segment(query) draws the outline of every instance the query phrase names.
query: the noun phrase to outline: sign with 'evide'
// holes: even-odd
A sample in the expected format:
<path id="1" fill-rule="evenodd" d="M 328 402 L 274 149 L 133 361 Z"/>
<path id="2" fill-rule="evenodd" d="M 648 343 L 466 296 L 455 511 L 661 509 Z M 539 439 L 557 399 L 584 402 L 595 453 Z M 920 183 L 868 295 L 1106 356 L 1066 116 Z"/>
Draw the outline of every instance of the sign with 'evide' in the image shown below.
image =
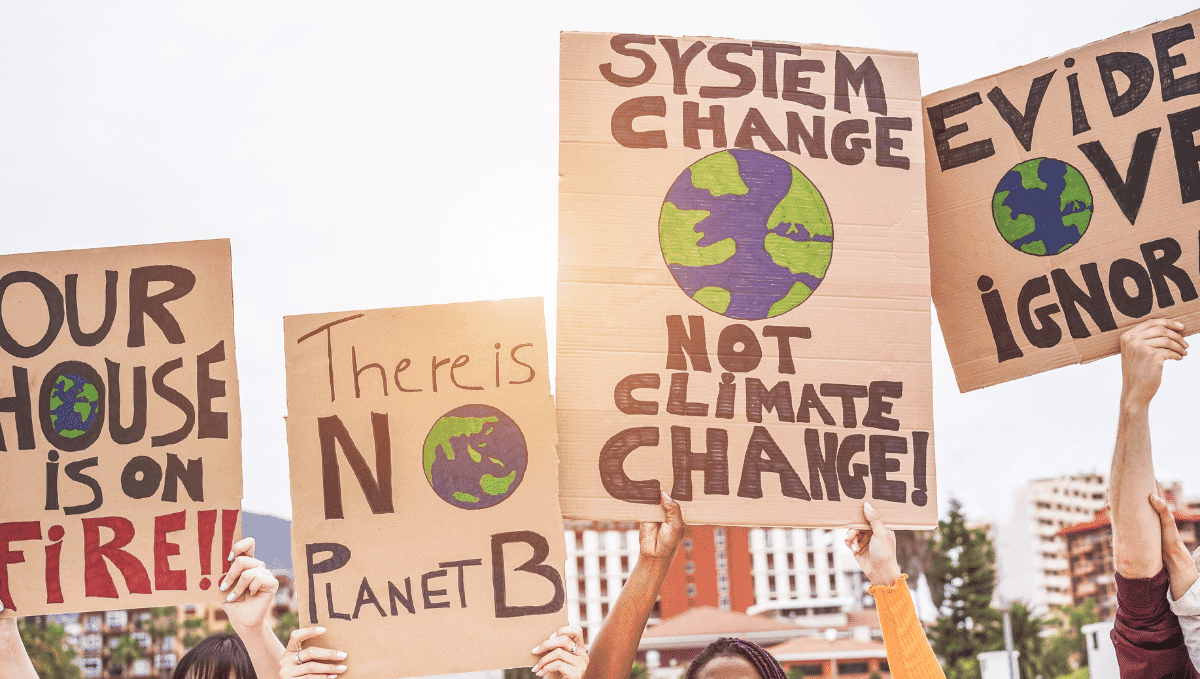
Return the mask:
<path id="1" fill-rule="evenodd" d="M 861 503 L 868 499 L 896 526 L 930 526 L 936 522 L 933 452 L 925 194 L 917 61 L 913 54 L 814 45 L 705 38 L 565 33 L 561 45 L 560 175 L 560 244 L 557 380 L 563 514 L 584 519 L 657 519 L 660 490 L 680 501 L 691 523 L 822 526 L 861 523 Z"/>
<path id="2" fill-rule="evenodd" d="M 1200 150 L 1194 134 L 1200 127 L 1200 45 L 1194 33 L 1200 12 L 1195 12 L 925 97 L 930 250 L 934 300 L 960 389 L 966 391 L 1117 353 L 1120 332 L 1146 318 L 1173 315 L 1193 331 L 1200 320 L 1198 224 L 1200 216 Z"/>
<path id="3" fill-rule="evenodd" d="M 553 405 L 549 390 L 545 325 L 540 298 L 285 317 L 288 410 L 287 427 L 293 506 L 292 540 L 301 624 L 327 627 L 322 645 L 349 653 L 347 677 L 374 679 L 529 666 L 537 660 L 529 650 L 566 621 L 563 567 L 566 551 L 558 505 Z M 475 633 L 464 645 L 463 630 Z"/>
<path id="4" fill-rule="evenodd" d="M 217 240 L 0 256 L 0 462 L 7 476 L 0 497 L 0 600 L 8 612 L 29 615 L 180 604 L 223 599 L 216 586 L 238 532 L 241 489 L 240 419 L 234 345 L 230 243 Z"/>

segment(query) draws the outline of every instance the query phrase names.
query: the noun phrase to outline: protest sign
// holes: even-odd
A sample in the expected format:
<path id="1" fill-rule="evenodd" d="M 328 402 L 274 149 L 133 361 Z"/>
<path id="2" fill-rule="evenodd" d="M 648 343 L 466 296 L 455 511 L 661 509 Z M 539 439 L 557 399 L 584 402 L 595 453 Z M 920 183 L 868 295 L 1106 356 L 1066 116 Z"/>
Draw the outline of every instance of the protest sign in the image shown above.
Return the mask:
<path id="1" fill-rule="evenodd" d="M 584 519 L 661 519 L 660 489 L 681 502 L 688 522 L 739 525 L 835 526 L 862 523 L 861 504 L 869 499 L 894 526 L 932 526 L 936 521 L 932 430 L 929 287 L 917 57 L 913 54 L 813 45 L 719 39 L 568 33 L 561 36 L 560 247 L 557 378 L 563 514 Z"/>
<path id="2" fill-rule="evenodd" d="M 288 409 L 287 423 L 293 511 L 292 539 L 301 626 L 322 625 L 329 630 L 320 645 L 349 653 L 347 678 L 377 678 L 439 674 L 533 665 L 530 649 L 566 622 L 563 566 L 566 552 L 558 503 L 553 405 L 549 390 L 545 322 L 540 298 L 285 317 Z"/>
<path id="3" fill-rule="evenodd" d="M 224 560 L 238 536 L 241 493 L 240 419 L 234 345 L 230 241 L 216 240 L 2 256 L 0 265 L 0 455 L 7 479 L 0 497 L 0 602 L 21 615 L 157 606 L 223 599 L 216 583 L 229 564 Z"/>
<path id="4" fill-rule="evenodd" d="M 934 300 L 960 390 L 967 391 L 1117 353 L 1120 332 L 1146 318 L 1168 316 L 1183 319 L 1190 333 L 1200 319 L 1196 281 L 1200 280 L 1196 224 L 1200 211 L 1200 148 L 1193 136 L 1200 126 L 1200 51 L 1193 27 L 1200 14 L 1195 12 L 925 97 L 930 250 Z"/>

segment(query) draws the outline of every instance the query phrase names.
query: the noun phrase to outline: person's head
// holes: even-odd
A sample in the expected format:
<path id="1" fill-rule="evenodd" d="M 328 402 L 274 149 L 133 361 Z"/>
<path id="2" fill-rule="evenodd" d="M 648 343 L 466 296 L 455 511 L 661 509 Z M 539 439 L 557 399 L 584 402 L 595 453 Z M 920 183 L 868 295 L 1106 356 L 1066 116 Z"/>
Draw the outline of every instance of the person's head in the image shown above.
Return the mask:
<path id="1" fill-rule="evenodd" d="M 732 638 L 721 638 L 707 646 L 689 665 L 684 679 L 786 679 L 786 674 L 776 660 L 765 650 L 753 642 Z"/>
<path id="2" fill-rule="evenodd" d="M 199 643 L 181 658 L 173 674 L 173 679 L 257 679 L 250 657 L 242 641 L 235 634 L 222 633 L 212 635 Z"/>

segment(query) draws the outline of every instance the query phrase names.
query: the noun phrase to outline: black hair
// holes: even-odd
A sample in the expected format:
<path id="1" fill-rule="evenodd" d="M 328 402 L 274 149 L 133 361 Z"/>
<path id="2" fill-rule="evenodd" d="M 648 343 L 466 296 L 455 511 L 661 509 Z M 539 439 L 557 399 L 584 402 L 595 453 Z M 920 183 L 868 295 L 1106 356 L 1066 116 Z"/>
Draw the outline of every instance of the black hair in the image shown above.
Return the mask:
<path id="1" fill-rule="evenodd" d="M 250 657 L 242 641 L 235 633 L 218 633 L 210 636 L 202 641 L 185 654 L 175 669 L 172 679 L 257 679 Z"/>
<path id="2" fill-rule="evenodd" d="M 786 675 L 782 668 L 772 655 L 760 646 L 752 642 L 736 638 L 722 637 L 708 645 L 688 666 L 684 679 L 695 679 L 706 664 L 714 658 L 725 656 L 737 656 L 745 659 L 752 665 L 762 679 L 786 679 Z"/>

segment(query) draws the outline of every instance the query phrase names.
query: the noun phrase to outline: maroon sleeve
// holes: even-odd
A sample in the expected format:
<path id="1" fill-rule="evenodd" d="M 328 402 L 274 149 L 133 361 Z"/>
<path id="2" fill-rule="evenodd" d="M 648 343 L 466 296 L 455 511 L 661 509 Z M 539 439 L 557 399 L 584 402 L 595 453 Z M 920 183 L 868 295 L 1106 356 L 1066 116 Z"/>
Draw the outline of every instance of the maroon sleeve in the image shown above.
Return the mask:
<path id="1" fill-rule="evenodd" d="M 1118 605 L 1114 627 L 1111 634 L 1122 679 L 1196 679 L 1200 677 L 1190 660 L 1178 619 L 1170 610 L 1166 595 L 1169 587 L 1169 579 L 1165 568 L 1152 578 L 1129 579 L 1115 573 Z"/>

